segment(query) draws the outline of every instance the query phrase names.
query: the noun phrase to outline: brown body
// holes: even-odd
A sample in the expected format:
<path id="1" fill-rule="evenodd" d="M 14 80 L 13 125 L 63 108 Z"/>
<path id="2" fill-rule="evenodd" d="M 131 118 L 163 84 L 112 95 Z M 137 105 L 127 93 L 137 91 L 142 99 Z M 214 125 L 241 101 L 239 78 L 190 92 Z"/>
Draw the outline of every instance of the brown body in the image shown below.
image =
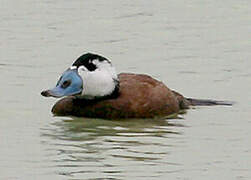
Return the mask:
<path id="1" fill-rule="evenodd" d="M 147 118 L 160 117 L 167 116 L 172 114 L 177 113 L 182 109 L 186 109 L 191 104 L 188 100 L 178 93 L 173 91 L 168 88 L 161 82 L 154 79 L 147 75 L 122 73 L 119 76 L 120 83 L 119 96 L 113 99 L 99 100 L 87 100 L 72 96 L 64 98 L 60 100 L 56 103 L 52 109 L 53 114 L 58 115 L 69 115 L 85 117 L 102 118 L 109 119 L 132 118 Z"/>

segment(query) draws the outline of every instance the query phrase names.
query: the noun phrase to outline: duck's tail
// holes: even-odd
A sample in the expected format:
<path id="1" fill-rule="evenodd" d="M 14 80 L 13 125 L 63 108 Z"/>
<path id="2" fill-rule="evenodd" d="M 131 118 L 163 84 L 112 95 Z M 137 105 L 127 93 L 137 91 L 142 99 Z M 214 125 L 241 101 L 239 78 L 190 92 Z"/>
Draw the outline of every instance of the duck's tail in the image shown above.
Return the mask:
<path id="1" fill-rule="evenodd" d="M 184 98 L 191 104 L 189 105 L 196 106 L 207 106 L 220 105 L 231 106 L 235 103 L 234 102 L 228 101 L 220 101 L 216 100 L 202 99 Z"/>

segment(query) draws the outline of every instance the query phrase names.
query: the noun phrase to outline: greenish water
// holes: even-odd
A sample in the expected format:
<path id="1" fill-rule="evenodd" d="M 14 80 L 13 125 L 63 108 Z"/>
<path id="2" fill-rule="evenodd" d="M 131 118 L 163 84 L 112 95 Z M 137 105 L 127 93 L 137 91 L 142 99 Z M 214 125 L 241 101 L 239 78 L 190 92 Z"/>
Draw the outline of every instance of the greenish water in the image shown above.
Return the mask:
<path id="1" fill-rule="evenodd" d="M 251 71 L 251 45 L 250 41 L 251 23 L 251 4 L 249 0 L 235 1 L 196 1 L 160 1 L 128 1 L 106 1 L 102 0 L 86 1 L 40 1 L 34 0 L 14 1 L 1 0 L 0 5 L 0 83 L 0 179 L 23 179 L 27 180 L 42 179 L 68 179 L 72 180 L 95 179 L 162 179 L 195 180 L 208 179 L 247 180 L 251 179 L 251 131 Z M 188 97 L 236 101 L 233 107 L 220 106 L 208 107 L 196 107 L 174 119 L 123 120 L 115 121 L 67 117 L 53 117 L 50 111 L 55 99 L 42 97 L 39 92 L 53 86 L 60 75 L 83 52 L 94 52 L 103 55 L 111 60 L 119 72 L 147 73 L 164 82 L 171 88 Z"/>

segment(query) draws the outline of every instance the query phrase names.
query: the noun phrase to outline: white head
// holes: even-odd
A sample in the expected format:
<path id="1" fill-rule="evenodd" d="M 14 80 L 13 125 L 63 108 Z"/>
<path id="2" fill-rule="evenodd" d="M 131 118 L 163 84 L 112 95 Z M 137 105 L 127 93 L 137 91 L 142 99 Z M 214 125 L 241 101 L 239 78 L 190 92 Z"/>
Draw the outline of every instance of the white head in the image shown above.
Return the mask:
<path id="1" fill-rule="evenodd" d="M 94 54 L 88 53 L 79 57 L 68 70 L 66 70 L 60 78 L 55 88 L 51 90 L 43 91 L 41 95 L 48 96 L 59 97 L 71 95 L 81 95 L 83 98 L 88 99 L 103 98 L 101 97 L 111 96 L 118 93 L 119 87 L 119 80 L 114 68 L 109 60 L 101 56 Z"/>

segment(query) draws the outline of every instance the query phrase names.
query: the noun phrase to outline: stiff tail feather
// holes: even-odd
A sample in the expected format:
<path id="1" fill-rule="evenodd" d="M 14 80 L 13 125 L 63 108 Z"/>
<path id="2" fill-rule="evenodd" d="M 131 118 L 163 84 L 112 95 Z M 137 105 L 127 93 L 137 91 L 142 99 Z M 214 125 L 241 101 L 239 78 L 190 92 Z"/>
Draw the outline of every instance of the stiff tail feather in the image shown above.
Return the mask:
<path id="1" fill-rule="evenodd" d="M 187 101 L 190 102 L 191 105 L 194 106 L 207 106 L 220 105 L 231 106 L 235 103 L 234 102 L 228 101 L 220 101 L 214 100 L 204 99 L 200 99 L 186 98 Z"/>

